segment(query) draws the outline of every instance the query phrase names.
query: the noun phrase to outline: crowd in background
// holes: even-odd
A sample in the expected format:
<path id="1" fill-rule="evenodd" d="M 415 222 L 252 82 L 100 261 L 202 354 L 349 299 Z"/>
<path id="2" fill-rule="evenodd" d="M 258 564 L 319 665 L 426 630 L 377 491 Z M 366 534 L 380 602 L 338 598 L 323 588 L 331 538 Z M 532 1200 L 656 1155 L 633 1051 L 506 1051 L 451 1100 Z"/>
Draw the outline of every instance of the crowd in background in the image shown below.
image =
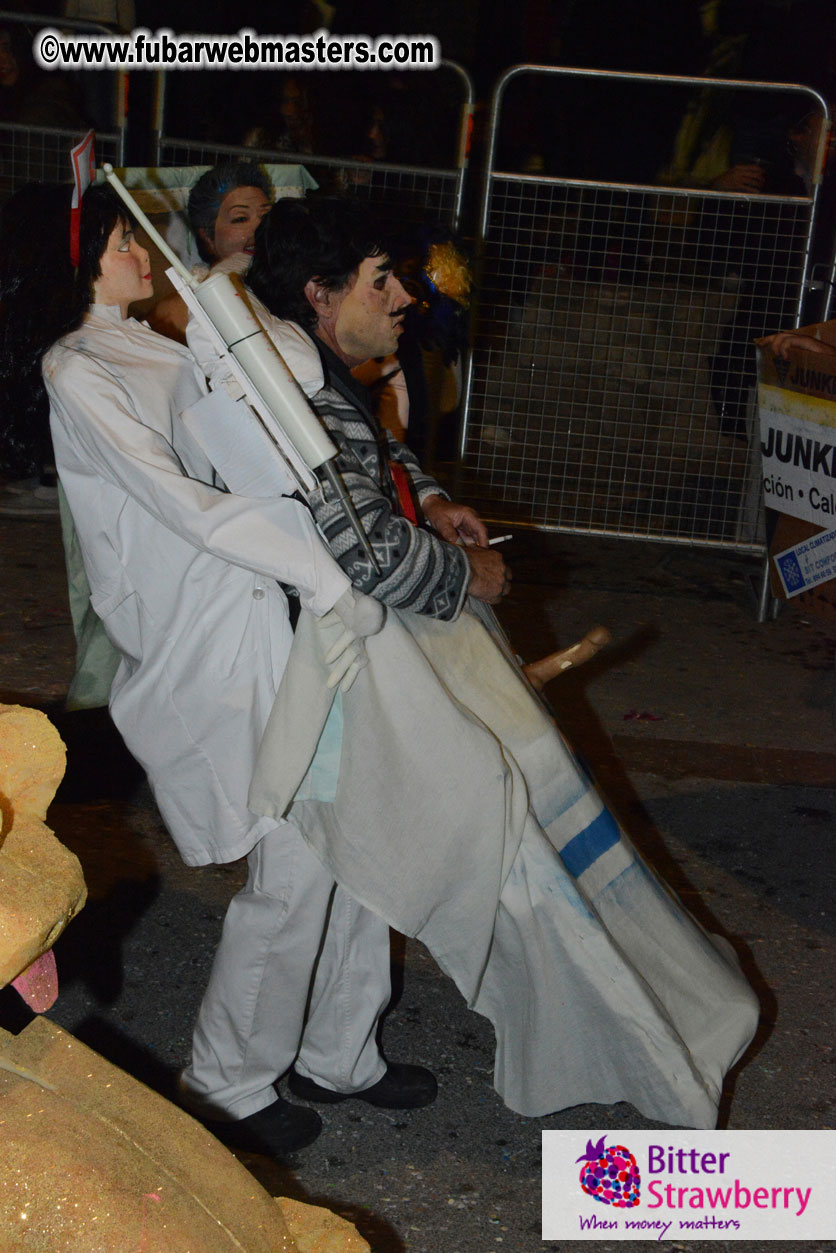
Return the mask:
<path id="1" fill-rule="evenodd" d="M 793 179 L 804 116 L 785 95 L 687 89 L 663 93 L 651 84 L 549 78 L 523 81 L 509 93 L 500 143 L 500 168 L 574 178 L 641 183 L 659 181 L 746 191 L 782 191 Z M 445 56 L 471 52 L 464 64 L 475 79 L 483 113 L 497 74 L 516 60 L 611 71 L 805 83 L 832 100 L 836 73 L 836 30 L 830 0 L 691 0 L 672 6 L 662 0 L 568 0 L 549 6 L 543 36 L 536 43 L 531 29 L 543 6 L 531 0 L 517 16 L 517 39 L 507 39 L 509 21 L 490 23 L 487 6 L 456 5 L 462 29 L 473 24 L 475 6 L 483 17 L 469 38 L 441 45 Z M 426 166 L 450 165 L 456 141 L 457 86 L 425 72 L 208 72 L 167 75 L 168 133 L 197 141 L 245 146 L 257 149 Z M 0 121 L 62 126 L 105 123 L 101 75 L 44 73 L 32 61 L 30 28 L 11 23 L 0 28 Z M 278 4 L 262 15 L 260 4 L 248 5 L 246 20 L 261 31 L 306 32 L 326 25 L 332 31 L 380 34 L 406 15 L 375 3 L 345 6 L 306 2 Z M 194 25 L 194 11 L 157 13 L 153 1 L 64 0 L 63 13 L 128 29 L 134 24 L 187 30 Z M 131 89 L 140 116 L 152 75 L 133 74 Z M 238 29 L 242 16 L 219 20 L 213 13 L 212 30 Z M 411 30 L 420 27 L 421 5 L 413 6 Z M 143 137 L 134 133 L 130 140 L 139 150 Z"/>
<path id="2" fill-rule="evenodd" d="M 507 172 L 613 183 L 798 197 L 811 196 L 823 116 L 807 94 L 705 87 L 541 74 L 519 76 L 506 92 L 494 166 Z M 806 84 L 836 102 L 836 25 L 830 0 L 687 0 L 672 7 L 667 0 L 569 0 L 546 6 L 531 0 L 513 20 L 494 3 L 463 3 L 451 10 L 458 16 L 459 47 L 469 52 L 479 95 L 471 165 L 478 166 L 484 142 L 487 101 L 496 75 L 514 59 L 611 71 Z M 207 71 L 167 75 L 166 132 L 179 138 L 304 159 L 336 157 L 349 162 L 448 168 L 453 164 L 459 132 L 460 84 L 429 72 L 346 73 Z M 0 124 L 107 128 L 113 101 L 113 79 L 104 75 L 45 73 L 32 60 L 30 26 L 0 22 Z M 734 280 L 740 291 L 737 311 L 711 367 L 720 430 L 740 436 L 751 364 L 742 383 L 735 380 L 753 337 L 779 328 L 784 313 L 763 281 L 761 261 L 749 255 L 733 208 L 720 208 L 710 222 L 713 273 L 717 268 L 716 239 L 719 232 L 730 241 L 718 281 Z M 611 203 L 592 215 L 583 246 L 547 254 L 545 261 L 570 274 L 629 282 L 644 281 L 653 263 L 647 241 L 664 216 Z M 422 8 L 395 4 L 327 4 L 322 0 L 288 0 L 269 7 L 256 2 L 247 9 L 247 22 L 262 31 L 313 31 L 324 25 L 336 33 L 421 29 Z M 158 10 L 152 0 L 64 0 L 61 13 L 127 30 L 135 24 L 187 30 L 194 22 L 193 10 L 184 5 Z M 150 76 L 133 74 L 127 160 L 142 164 L 150 160 Z M 820 200 L 813 258 L 827 264 L 832 256 L 836 221 L 836 162 L 829 163 Z M 364 179 L 322 166 L 314 167 L 321 188 L 344 192 Z M 242 16 L 212 17 L 213 30 L 237 30 Z M 698 265 L 705 234 L 684 222 L 694 239 L 689 247 Z M 514 280 L 527 286 L 534 271 L 520 263 Z M 448 13 L 446 31 L 458 29 Z"/>

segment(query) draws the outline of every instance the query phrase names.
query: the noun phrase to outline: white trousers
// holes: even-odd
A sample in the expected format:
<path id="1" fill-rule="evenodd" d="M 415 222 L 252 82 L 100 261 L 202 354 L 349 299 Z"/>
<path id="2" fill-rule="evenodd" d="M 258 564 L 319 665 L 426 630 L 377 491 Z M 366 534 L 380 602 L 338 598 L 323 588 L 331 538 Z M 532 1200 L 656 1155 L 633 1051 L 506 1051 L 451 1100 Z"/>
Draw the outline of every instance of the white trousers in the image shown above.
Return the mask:
<path id="1" fill-rule="evenodd" d="M 276 1100 L 274 1082 L 294 1064 L 299 1073 L 339 1092 L 360 1091 L 376 1083 L 386 1070 L 375 1039 L 377 1022 L 391 995 L 388 925 L 335 885 L 332 875 L 314 856 L 294 825 L 286 821 L 270 831 L 248 855 L 248 884 L 230 901 L 220 942 L 194 1032 L 192 1062 L 181 1078 L 188 1100 L 209 1116 L 244 1118 Z"/>

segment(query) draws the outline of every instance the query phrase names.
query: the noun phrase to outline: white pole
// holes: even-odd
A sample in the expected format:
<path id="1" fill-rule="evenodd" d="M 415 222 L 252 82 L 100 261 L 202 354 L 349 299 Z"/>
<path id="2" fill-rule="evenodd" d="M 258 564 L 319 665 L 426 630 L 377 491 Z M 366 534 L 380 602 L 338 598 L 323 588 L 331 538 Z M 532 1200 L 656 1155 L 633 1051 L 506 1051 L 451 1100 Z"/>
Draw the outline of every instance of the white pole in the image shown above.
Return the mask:
<path id="1" fill-rule="evenodd" d="M 110 163 L 104 163 L 103 168 L 107 180 L 130 210 L 138 222 L 145 230 L 169 262 L 176 270 L 186 284 L 193 289 L 198 286 L 198 282 L 156 229 L 115 173 Z"/>

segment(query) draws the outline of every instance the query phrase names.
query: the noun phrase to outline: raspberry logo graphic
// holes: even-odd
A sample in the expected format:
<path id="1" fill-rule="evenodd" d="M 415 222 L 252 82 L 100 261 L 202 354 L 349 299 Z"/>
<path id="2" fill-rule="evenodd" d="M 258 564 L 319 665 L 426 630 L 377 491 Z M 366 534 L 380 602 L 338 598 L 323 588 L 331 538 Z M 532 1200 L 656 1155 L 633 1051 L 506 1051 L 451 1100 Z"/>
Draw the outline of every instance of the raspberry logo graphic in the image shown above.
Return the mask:
<path id="1" fill-rule="evenodd" d="M 618 1208 L 631 1208 L 639 1205 L 640 1193 L 640 1172 L 633 1154 L 624 1145 L 613 1145 L 605 1147 L 605 1135 L 595 1144 L 588 1140 L 585 1154 L 575 1160 L 583 1163 L 579 1178 L 582 1190 L 598 1202 Z"/>

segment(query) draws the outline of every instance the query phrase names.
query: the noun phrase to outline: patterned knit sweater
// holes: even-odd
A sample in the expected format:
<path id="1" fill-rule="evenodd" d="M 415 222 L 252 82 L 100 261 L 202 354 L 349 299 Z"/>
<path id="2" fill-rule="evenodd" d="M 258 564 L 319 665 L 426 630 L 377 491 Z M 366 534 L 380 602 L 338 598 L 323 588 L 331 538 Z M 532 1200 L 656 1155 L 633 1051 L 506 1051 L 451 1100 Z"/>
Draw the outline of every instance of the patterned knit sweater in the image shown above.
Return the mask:
<path id="1" fill-rule="evenodd" d="M 346 517 L 342 505 L 327 482 L 311 498 L 314 514 L 335 557 L 357 589 L 390 605 L 445 620 L 454 620 L 462 608 L 470 576 L 470 567 L 463 550 L 403 517 L 387 462 L 399 461 L 408 473 L 419 502 L 434 494 L 446 495 L 433 478 L 423 472 L 411 451 L 382 429 L 366 403 L 366 391 L 328 349 L 319 346 L 326 372 L 326 384 L 313 398 L 312 402 L 338 449 L 337 465 L 381 567 L 381 575 L 376 574 Z"/>

